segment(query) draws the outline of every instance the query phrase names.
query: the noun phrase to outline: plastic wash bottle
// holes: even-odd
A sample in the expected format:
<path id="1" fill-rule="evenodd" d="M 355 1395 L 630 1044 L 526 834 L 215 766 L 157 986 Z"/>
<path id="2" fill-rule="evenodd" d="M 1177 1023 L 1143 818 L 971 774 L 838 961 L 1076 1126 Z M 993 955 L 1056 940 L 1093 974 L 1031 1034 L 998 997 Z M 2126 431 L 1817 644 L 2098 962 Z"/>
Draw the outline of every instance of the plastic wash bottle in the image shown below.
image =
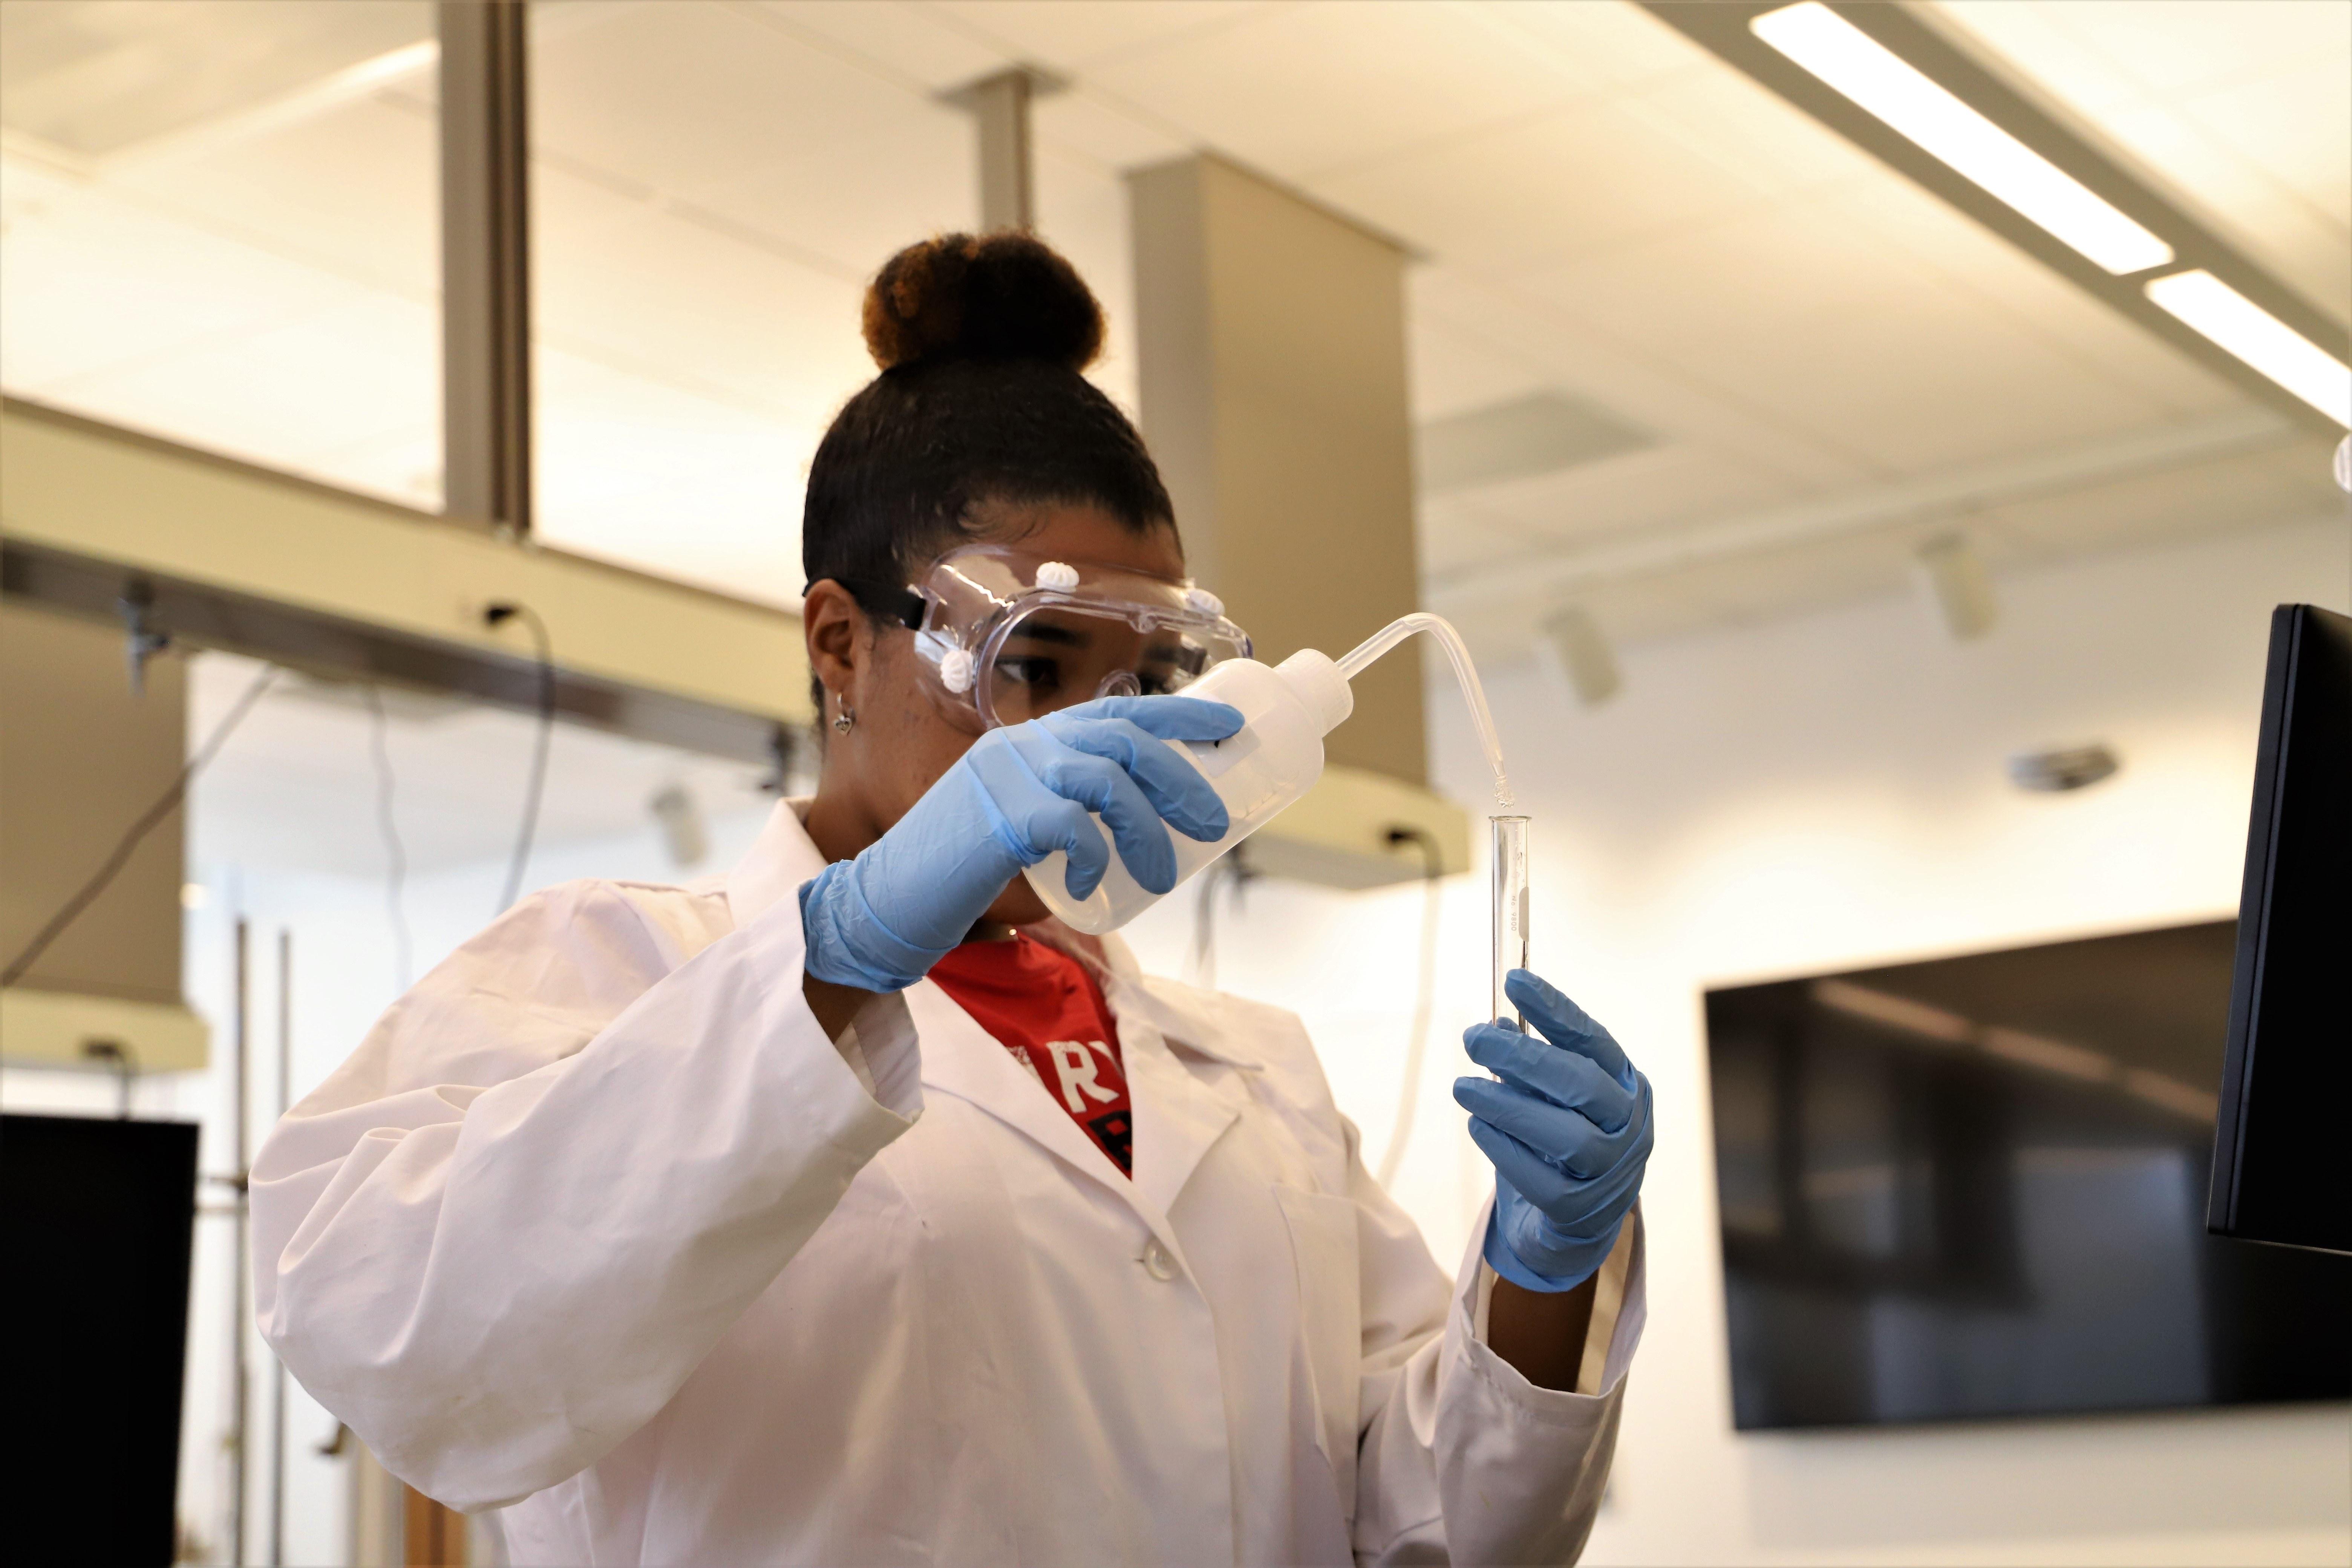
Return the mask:
<path id="1" fill-rule="evenodd" d="M 1339 664 L 1320 651 L 1304 648 L 1273 668 L 1252 659 L 1232 659 L 1215 665 L 1185 689 L 1182 695 L 1229 703 L 1244 715 L 1244 727 L 1223 742 L 1168 743 L 1192 761 L 1224 803 L 1232 824 L 1223 838 L 1205 843 L 1171 830 L 1180 886 L 1304 794 L 1320 776 L 1324 764 L 1323 737 L 1352 712 L 1352 688 Z M 1101 934 L 1124 926 L 1161 897 L 1139 887 L 1113 847 L 1108 868 L 1096 890 L 1085 900 L 1073 900 L 1066 888 L 1066 857 L 1058 851 L 1024 872 L 1033 887 L 1057 917 L 1082 933 Z"/>

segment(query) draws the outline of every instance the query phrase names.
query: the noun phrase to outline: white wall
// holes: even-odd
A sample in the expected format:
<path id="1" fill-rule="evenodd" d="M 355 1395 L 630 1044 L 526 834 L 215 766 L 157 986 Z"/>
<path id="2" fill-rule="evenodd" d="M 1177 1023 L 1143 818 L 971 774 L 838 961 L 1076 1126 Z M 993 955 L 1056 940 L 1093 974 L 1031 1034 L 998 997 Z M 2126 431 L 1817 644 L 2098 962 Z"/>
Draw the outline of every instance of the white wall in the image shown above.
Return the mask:
<path id="1" fill-rule="evenodd" d="M 2237 897 L 2270 607 L 2294 599 L 2344 607 L 2352 594 L 2352 530 L 2326 518 L 2002 580 L 2002 625 L 1982 643 L 1954 646 L 1922 605 L 1902 599 L 1627 649 L 1625 693 L 1600 712 L 1582 713 L 1531 668 L 1491 670 L 1488 689 L 1521 797 L 1536 820 L 1536 963 L 1611 1026 L 1654 1081 L 1660 1131 L 1643 1199 L 1652 1243 L 1649 1332 L 1634 1371 L 1612 1495 L 1590 1548 L 1593 1563 L 2337 1563 L 2352 1560 L 2352 1414 L 2344 1405 L 1739 1437 L 1731 1431 L 1699 1004 L 1706 985 L 2229 915 Z M 1261 886 L 1219 941 L 1222 984 L 1299 1008 L 1316 1032 L 1339 1096 L 1377 1157 L 1392 1110 L 1417 930 L 1415 890 L 1344 897 Z M 1486 1183 L 1445 1091 L 1463 1066 L 1457 1032 L 1481 1011 L 1486 936 L 1482 876 L 1448 890 L 1443 998 L 1400 1192 L 1450 1267 Z M 2078 795 L 2026 796 L 2005 783 L 2001 760 L 2017 748 L 2096 738 L 2119 749 L 2123 772 Z M 1432 686 L 1438 773 L 1461 799 L 1481 799 L 1479 766 L 1455 698 Z M 1181 973 L 1192 910 L 1162 908 L 1131 932 L 1154 966 Z"/>

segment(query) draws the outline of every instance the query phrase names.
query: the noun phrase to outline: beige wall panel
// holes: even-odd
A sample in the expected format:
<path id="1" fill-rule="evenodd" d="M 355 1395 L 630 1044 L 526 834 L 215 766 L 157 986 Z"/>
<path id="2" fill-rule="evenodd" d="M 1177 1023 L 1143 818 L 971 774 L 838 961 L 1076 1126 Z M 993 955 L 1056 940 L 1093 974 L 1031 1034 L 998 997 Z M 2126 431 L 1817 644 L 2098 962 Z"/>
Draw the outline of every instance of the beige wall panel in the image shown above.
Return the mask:
<path id="1" fill-rule="evenodd" d="M 1308 646 L 1337 656 L 1392 618 L 1415 609 L 1418 596 L 1404 334 L 1403 253 L 1399 247 L 1247 173 L 1213 159 L 1197 156 L 1132 175 L 1142 427 L 1168 481 L 1196 575 L 1220 595 L 1270 663 Z M 1356 714 L 1326 742 L 1332 761 L 1421 784 L 1427 777 L 1418 647 L 1408 644 L 1356 680 Z"/>
<path id="2" fill-rule="evenodd" d="M 0 603 L 0 963 L 10 963 L 102 863 L 127 828 L 166 791 L 185 760 L 185 692 L 184 663 L 167 653 L 147 662 L 143 696 L 130 691 L 122 630 L 10 601 Z M 112 881 L 34 964 L 22 984 L 45 990 L 82 992 L 127 1001 L 177 1005 L 181 995 L 183 816 L 176 811 L 151 831 Z"/>

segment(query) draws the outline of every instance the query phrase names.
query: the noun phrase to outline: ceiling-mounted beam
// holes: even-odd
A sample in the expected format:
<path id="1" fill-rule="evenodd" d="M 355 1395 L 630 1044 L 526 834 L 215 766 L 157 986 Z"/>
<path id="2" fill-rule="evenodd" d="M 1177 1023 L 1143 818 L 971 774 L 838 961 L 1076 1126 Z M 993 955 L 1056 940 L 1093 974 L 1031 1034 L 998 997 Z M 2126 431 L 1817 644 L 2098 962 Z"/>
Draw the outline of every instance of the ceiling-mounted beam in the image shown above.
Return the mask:
<path id="1" fill-rule="evenodd" d="M 444 418 L 444 511 L 451 517 L 518 535 L 530 531 L 532 449 L 528 217 L 527 14 L 522 0 L 444 0 L 438 5 Z"/>
<path id="2" fill-rule="evenodd" d="M 509 602 L 534 609 L 548 630 L 559 714 L 617 733 L 753 763 L 773 763 L 811 715 L 799 616 L 540 546 L 519 546 L 434 516 L 9 398 L 0 401 L 0 433 L 8 460 L 0 473 L 0 591 L 119 625 L 118 601 L 134 589 L 145 606 L 145 626 L 178 641 L 279 661 L 336 679 L 391 681 L 457 692 L 524 711 L 535 710 L 540 691 L 534 646 L 513 618 L 488 625 L 487 607 Z"/>
<path id="3" fill-rule="evenodd" d="M 2330 356 L 2347 357 L 2347 328 L 2255 262 L 2074 116 L 1908 5 L 1831 0 L 1825 8 L 2169 247 L 2172 258 L 2129 272 L 2109 271 L 1765 40 L 1753 26 L 1759 17 L 1792 9 L 1786 0 L 1730 0 L 1703 4 L 1675 0 L 1638 0 L 1654 16 L 1887 164 L 1986 226 L 2195 361 L 2306 428 L 2338 437 L 2345 426 L 2193 329 L 2150 297 L 2148 284 L 2161 278 L 2203 271 Z"/>
<path id="4" fill-rule="evenodd" d="M 980 226 L 984 232 L 1003 229 L 1033 230 L 1035 226 L 1034 166 L 1031 109 L 1035 100 L 1064 89 L 1066 79 L 1034 67 L 1014 66 L 942 94 L 942 100 L 971 112 L 976 125 L 980 201 Z"/>

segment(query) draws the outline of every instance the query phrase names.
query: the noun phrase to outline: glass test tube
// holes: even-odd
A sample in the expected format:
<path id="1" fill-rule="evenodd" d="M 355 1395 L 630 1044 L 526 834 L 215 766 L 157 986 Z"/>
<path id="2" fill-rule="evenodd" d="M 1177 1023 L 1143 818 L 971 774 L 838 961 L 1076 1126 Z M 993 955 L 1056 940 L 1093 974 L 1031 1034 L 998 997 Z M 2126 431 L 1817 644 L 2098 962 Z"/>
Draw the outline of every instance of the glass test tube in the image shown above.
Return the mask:
<path id="1" fill-rule="evenodd" d="M 1528 817 L 1525 816 L 1496 816 L 1490 818 L 1492 843 L 1492 926 L 1493 946 L 1491 1016 L 1523 1028 L 1525 1023 L 1505 995 L 1505 981 L 1511 969 L 1527 967 L 1528 953 Z"/>

